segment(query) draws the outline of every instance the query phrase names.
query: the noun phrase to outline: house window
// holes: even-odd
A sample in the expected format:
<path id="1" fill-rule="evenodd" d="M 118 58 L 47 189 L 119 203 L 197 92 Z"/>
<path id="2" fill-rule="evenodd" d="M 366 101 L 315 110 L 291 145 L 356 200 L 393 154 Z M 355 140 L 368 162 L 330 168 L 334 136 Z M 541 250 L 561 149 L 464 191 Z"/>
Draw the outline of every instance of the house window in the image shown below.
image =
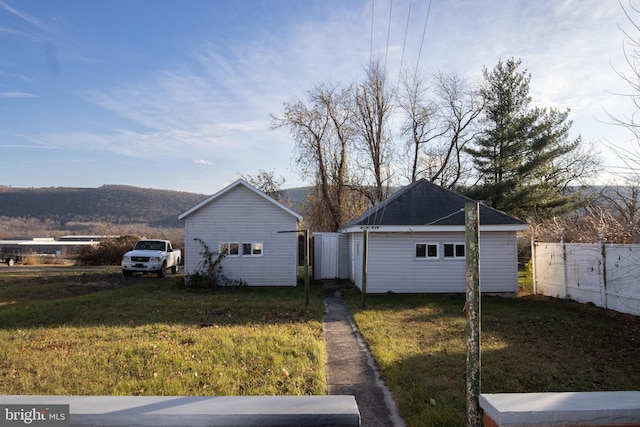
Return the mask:
<path id="1" fill-rule="evenodd" d="M 242 243 L 242 255 L 245 256 L 262 256 L 263 254 L 263 244 L 260 242 L 254 242 L 250 243 Z"/>
<path id="2" fill-rule="evenodd" d="M 443 258 L 461 258 L 465 257 L 465 245 L 461 244 L 445 243 L 443 246 L 444 255 L 443 253 Z"/>
<path id="3" fill-rule="evenodd" d="M 224 242 L 226 243 L 220 243 L 220 252 L 221 254 L 225 254 L 227 256 L 239 256 L 239 243 L 235 242 L 229 242 L 231 243 Z"/>
<path id="4" fill-rule="evenodd" d="M 415 254 L 416 258 L 421 259 L 438 258 L 438 245 L 431 243 L 416 243 L 415 248 Z"/>

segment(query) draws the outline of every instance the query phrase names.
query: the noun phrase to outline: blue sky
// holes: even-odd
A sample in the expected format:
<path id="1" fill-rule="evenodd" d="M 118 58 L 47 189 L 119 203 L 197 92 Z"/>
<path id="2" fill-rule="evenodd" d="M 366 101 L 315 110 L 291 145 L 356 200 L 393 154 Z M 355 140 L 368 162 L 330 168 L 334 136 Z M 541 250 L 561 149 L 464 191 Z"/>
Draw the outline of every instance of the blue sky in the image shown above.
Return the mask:
<path id="1" fill-rule="evenodd" d="M 299 177 L 292 160 L 293 143 L 287 133 L 270 130 L 271 115 L 281 115 L 283 102 L 302 96 L 318 82 L 350 83 L 363 76 L 362 69 L 372 54 L 385 60 L 391 81 L 397 80 L 400 67 L 418 68 L 425 74 L 433 71 L 456 72 L 472 80 L 480 79 L 483 66 L 492 69 L 500 59 L 521 58 L 532 77 L 531 92 L 535 106 L 571 109 L 572 133 L 597 144 L 606 155 L 603 140 L 628 150 L 635 145 L 624 131 L 607 123 L 605 110 L 621 115 L 633 112 L 629 100 L 615 94 L 629 91 L 612 68 L 626 71 L 622 49 L 623 34 L 618 27 L 630 28 L 617 1 L 611 0 L 433 0 L 429 9 L 429 0 L 216 0 L 165 1 L 0 0 L 0 184 L 16 187 L 97 187 L 108 183 L 211 194 L 243 175 L 269 169 L 286 178 L 286 187 L 310 184 Z M 608 171 L 615 171 L 616 158 L 607 157 Z M 429 15 L 424 41 L 422 37 L 428 9 Z"/>

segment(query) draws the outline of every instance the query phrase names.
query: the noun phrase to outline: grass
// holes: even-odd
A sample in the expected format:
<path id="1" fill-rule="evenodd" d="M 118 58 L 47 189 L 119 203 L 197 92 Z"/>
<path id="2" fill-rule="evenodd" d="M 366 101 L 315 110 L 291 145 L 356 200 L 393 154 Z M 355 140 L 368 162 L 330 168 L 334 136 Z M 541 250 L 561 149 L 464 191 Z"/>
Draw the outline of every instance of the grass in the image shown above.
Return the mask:
<path id="1" fill-rule="evenodd" d="M 640 345 L 640 318 L 569 301 L 540 297 L 526 293 L 516 299 L 484 296 L 482 300 L 482 381 L 482 393 L 518 392 L 640 390 L 640 359 L 636 356 Z M 465 295 L 389 295 L 367 296 L 367 310 L 361 310 L 361 297 L 358 291 L 349 286 L 344 291 L 353 316 L 368 343 L 385 382 L 389 387 L 408 426 L 460 426 L 466 424 L 465 374 L 466 370 Z"/>
<path id="2" fill-rule="evenodd" d="M 0 374 L 0 394 L 115 395 L 298 395 L 326 393 L 325 358 L 321 319 L 324 311 L 319 288 L 314 288 L 309 308 L 304 308 L 304 288 L 223 288 L 195 291 L 180 288 L 181 278 L 144 277 L 122 280 L 118 269 L 106 269 L 84 274 L 70 268 L 68 272 L 36 273 L 3 272 L 0 276 Z"/>
<path id="3" fill-rule="evenodd" d="M 122 280 L 118 269 L 101 269 L 82 273 L 72 267 L 69 271 L 27 274 L 4 269 L 0 278 L 0 394 L 121 395 L 291 395 L 326 394 L 325 357 L 321 321 L 324 309 L 319 286 L 313 284 L 309 308 L 303 308 L 304 288 L 220 288 L 212 290 L 190 291 L 178 286 L 181 279 L 146 277 Z M 482 393 L 509 392 L 640 390 L 640 318 L 577 303 L 532 295 L 523 277 L 523 290 L 519 298 L 482 297 Z M 361 309 L 361 297 L 357 289 L 346 285 L 343 293 L 408 426 L 465 426 L 465 336 L 464 295 L 368 295 L 366 311 Z"/>

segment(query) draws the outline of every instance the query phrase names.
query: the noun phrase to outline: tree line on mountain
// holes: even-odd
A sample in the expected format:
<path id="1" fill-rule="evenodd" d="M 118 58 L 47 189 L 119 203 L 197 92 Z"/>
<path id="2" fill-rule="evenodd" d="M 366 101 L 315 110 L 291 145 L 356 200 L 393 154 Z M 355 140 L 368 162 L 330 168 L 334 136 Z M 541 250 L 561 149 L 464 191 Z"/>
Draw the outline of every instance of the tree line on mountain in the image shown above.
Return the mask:
<path id="1" fill-rule="evenodd" d="M 145 235 L 150 235 L 162 230 L 182 229 L 183 223 L 178 219 L 178 215 L 205 199 L 206 195 L 184 192 L 152 189 L 119 185 L 106 185 L 98 188 L 70 188 L 66 187 L 44 188 L 24 188 L 0 187 L 0 238 L 13 237 L 57 237 L 64 234 L 100 234 L 105 235 L 134 233 Z"/>

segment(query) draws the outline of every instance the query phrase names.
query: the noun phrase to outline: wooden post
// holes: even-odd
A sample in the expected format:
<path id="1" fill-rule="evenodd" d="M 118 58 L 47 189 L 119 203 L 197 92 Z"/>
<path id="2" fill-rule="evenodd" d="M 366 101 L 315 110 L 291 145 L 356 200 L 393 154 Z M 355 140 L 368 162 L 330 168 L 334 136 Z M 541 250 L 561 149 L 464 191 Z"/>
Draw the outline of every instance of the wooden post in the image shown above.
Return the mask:
<path id="1" fill-rule="evenodd" d="M 601 271 L 602 279 L 601 293 L 602 307 L 608 309 L 607 279 L 607 270 L 606 266 L 607 262 L 606 257 L 606 252 L 605 237 L 602 235 L 599 236 L 599 241 L 601 252 L 601 257 L 602 267 Z"/>
<path id="2" fill-rule="evenodd" d="M 309 240 L 309 230 L 303 230 L 304 242 L 304 275 L 305 297 L 305 307 L 309 306 L 310 283 L 309 272 L 309 254 L 310 250 L 309 245 L 310 245 Z"/>
<path id="3" fill-rule="evenodd" d="M 534 295 L 537 295 L 537 243 L 534 239 L 533 234 L 531 237 L 531 245 L 532 261 L 531 259 L 532 267 L 532 290 Z"/>
<path id="4" fill-rule="evenodd" d="M 368 252 L 368 230 L 365 229 L 363 233 L 363 245 L 362 252 L 363 250 L 362 263 L 362 284 L 361 288 L 362 298 L 362 308 L 366 310 L 366 298 L 367 288 Z"/>
<path id="5" fill-rule="evenodd" d="M 567 262 L 568 260 L 564 235 L 561 238 L 562 255 L 563 279 L 563 293 L 562 298 L 568 298 L 568 281 Z"/>
<path id="6" fill-rule="evenodd" d="M 479 403 L 480 387 L 481 383 L 480 376 L 480 290 L 479 261 L 480 257 L 479 240 L 479 203 L 467 203 L 465 207 L 466 263 L 466 311 L 467 323 L 466 327 L 467 345 L 466 363 L 467 367 L 466 380 L 467 410 L 467 427 L 481 427 L 482 419 Z"/>

